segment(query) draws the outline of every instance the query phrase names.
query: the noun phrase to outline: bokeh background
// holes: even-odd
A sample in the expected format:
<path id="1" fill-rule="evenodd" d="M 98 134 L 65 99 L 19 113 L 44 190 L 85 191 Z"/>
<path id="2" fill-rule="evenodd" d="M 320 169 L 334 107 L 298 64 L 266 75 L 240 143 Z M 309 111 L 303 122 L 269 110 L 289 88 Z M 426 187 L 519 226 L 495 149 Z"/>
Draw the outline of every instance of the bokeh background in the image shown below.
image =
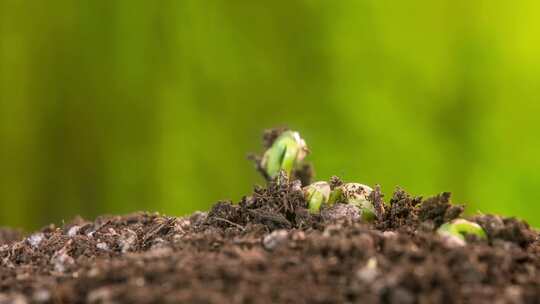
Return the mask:
<path id="1" fill-rule="evenodd" d="M 416 194 L 429 195 L 444 191 L 454 192 L 454 201 L 468 204 L 468 212 L 499 213 L 523 218 L 540 227 L 540 34 L 539 1 L 456 0 L 436 1 L 296 1 L 176 0 L 160 1 L 40 1 L 0 0 L 0 224 L 34 229 L 52 222 L 61 223 L 78 214 L 90 218 L 102 214 L 120 214 L 144 209 L 178 216 L 208 207 L 219 198 L 237 201 L 262 181 L 246 158 L 248 151 L 260 151 L 260 132 L 265 128 L 284 124 L 301 131 L 313 151 L 310 157 L 321 180 L 336 174 L 347 180 L 382 185 L 388 197 L 397 184 Z"/>

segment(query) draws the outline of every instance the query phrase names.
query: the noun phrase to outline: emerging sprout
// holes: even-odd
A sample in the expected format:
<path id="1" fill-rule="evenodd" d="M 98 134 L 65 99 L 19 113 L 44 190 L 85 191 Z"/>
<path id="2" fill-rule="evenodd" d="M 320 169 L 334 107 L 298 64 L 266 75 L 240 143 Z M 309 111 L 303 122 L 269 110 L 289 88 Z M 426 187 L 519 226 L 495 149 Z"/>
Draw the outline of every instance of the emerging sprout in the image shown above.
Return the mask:
<path id="1" fill-rule="evenodd" d="M 336 187 L 330 194 L 328 203 L 331 205 L 335 204 L 335 203 L 343 201 L 343 193 L 342 186 L 338 186 L 340 187 Z"/>
<path id="2" fill-rule="evenodd" d="M 308 203 L 308 207 L 311 213 L 318 213 L 320 209 L 321 205 L 327 203 L 331 192 L 330 185 L 326 182 L 322 181 L 320 182 L 316 182 L 312 184 L 307 186 L 303 188 L 305 198 Z"/>
<path id="3" fill-rule="evenodd" d="M 474 235 L 480 239 L 486 239 L 486 234 L 484 230 L 481 226 L 476 223 L 463 219 L 456 219 L 451 222 L 441 225 L 437 232 L 440 235 L 451 240 L 455 243 L 461 245 L 465 245 L 465 235 L 469 234 Z"/>
<path id="4" fill-rule="evenodd" d="M 357 207 L 361 210 L 362 218 L 367 221 L 372 221 L 375 217 L 375 209 L 372 203 L 367 199 L 373 190 L 368 186 L 362 184 L 356 183 L 347 183 L 334 189 L 330 195 L 329 204 L 333 204 L 339 202 L 351 204 Z"/>
<path id="5" fill-rule="evenodd" d="M 300 136 L 298 132 L 292 131 L 285 131 L 277 138 L 269 149 L 265 153 L 262 160 L 261 165 L 268 177 L 273 178 L 283 169 L 289 177 L 293 169 L 299 166 L 307 154 L 308 150 L 305 141 Z"/>

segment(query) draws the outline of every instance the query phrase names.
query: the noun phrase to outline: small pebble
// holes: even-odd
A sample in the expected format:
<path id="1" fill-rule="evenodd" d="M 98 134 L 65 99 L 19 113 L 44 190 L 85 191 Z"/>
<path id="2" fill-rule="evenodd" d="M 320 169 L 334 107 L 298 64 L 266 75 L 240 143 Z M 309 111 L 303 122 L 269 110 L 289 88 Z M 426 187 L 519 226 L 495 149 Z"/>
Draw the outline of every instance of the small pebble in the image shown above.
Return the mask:
<path id="1" fill-rule="evenodd" d="M 35 233 L 28 237 L 27 240 L 30 245 L 35 248 L 38 247 L 45 237 L 43 233 Z"/>
<path id="2" fill-rule="evenodd" d="M 263 238 L 263 247 L 268 250 L 273 250 L 273 249 L 287 241 L 288 237 L 288 232 L 285 230 L 276 230 L 271 233 Z"/>
<path id="3" fill-rule="evenodd" d="M 79 231 L 81 227 L 76 225 L 74 226 L 73 226 L 69 229 L 67 234 L 69 237 L 73 237 L 78 234 Z"/>
<path id="4" fill-rule="evenodd" d="M 196 211 L 190 216 L 189 220 L 195 224 L 199 224 L 205 221 L 207 217 L 208 213 L 206 212 Z"/>
<path id="5" fill-rule="evenodd" d="M 32 298 L 33 301 L 38 303 L 42 303 L 47 302 L 50 300 L 51 296 L 50 292 L 48 290 L 44 289 L 39 289 L 35 291 L 34 292 Z"/>
<path id="6" fill-rule="evenodd" d="M 51 259 L 51 263 L 55 264 L 54 265 L 54 269 L 58 272 L 62 272 L 66 271 L 68 266 L 74 264 L 75 262 L 73 258 L 69 255 L 67 253 L 68 250 L 67 247 L 70 243 L 71 242 L 68 242 L 65 247 L 64 247 L 54 254 L 52 258 Z"/>
<path id="7" fill-rule="evenodd" d="M 506 287 L 504 292 L 505 296 L 504 300 L 501 299 L 501 303 L 507 303 L 516 304 L 523 303 L 523 292 L 521 287 L 513 285 L 515 286 L 512 286 Z"/>
<path id="8" fill-rule="evenodd" d="M 466 241 L 460 238 L 455 236 L 446 235 L 442 237 L 444 245 L 450 248 L 453 248 L 462 247 L 466 245 Z"/>
<path id="9" fill-rule="evenodd" d="M 386 238 L 392 238 L 392 239 L 397 237 L 397 236 L 396 232 L 392 231 L 384 231 L 383 233 L 383 237 Z"/>
<path id="10" fill-rule="evenodd" d="M 301 192 L 302 190 L 302 185 L 300 180 L 294 180 L 291 187 L 292 191 L 296 191 Z"/>
<path id="11" fill-rule="evenodd" d="M 123 232 L 121 236 L 119 239 L 119 243 L 122 253 L 126 253 L 127 252 L 132 248 L 135 243 L 137 239 L 137 234 L 133 231 L 129 229 L 128 228 L 124 234 Z"/>
<path id="12" fill-rule="evenodd" d="M 103 242 L 99 242 L 101 243 L 98 243 L 97 242 L 96 247 L 101 250 L 108 251 L 109 249 L 109 245 L 108 247 L 107 243 Z"/>
<path id="13" fill-rule="evenodd" d="M 291 240 L 296 241 L 304 241 L 306 238 L 305 232 L 297 230 L 292 232 Z"/>
<path id="14" fill-rule="evenodd" d="M 89 303 L 114 303 L 110 300 L 112 300 L 113 293 L 112 295 L 112 290 L 110 287 L 106 286 L 90 291 L 87 295 L 86 301 Z"/>
<path id="15" fill-rule="evenodd" d="M 170 243 L 161 238 L 155 238 L 151 243 L 150 249 L 157 249 L 167 247 L 167 245 Z"/>
<path id="16" fill-rule="evenodd" d="M 365 266 L 358 270 L 356 274 L 358 279 L 365 283 L 371 283 L 377 277 L 379 273 L 378 269 L 378 265 L 377 261 L 375 257 L 371 257 L 367 262 Z"/>

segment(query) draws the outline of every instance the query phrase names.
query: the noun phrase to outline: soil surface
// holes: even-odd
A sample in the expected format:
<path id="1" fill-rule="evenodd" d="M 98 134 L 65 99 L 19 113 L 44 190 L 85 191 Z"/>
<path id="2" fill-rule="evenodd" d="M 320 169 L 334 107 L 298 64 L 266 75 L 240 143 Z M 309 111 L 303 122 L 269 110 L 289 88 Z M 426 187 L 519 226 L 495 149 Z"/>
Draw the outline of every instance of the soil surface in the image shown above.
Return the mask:
<path id="1" fill-rule="evenodd" d="M 5 229 L 0 230 L 0 303 L 284 303 L 540 303 L 540 243 L 538 233 L 519 220 L 486 215 L 471 218 L 487 230 L 488 240 L 469 239 L 464 247 L 444 240 L 434 232 L 443 222 L 459 217 L 464 207 L 450 204 L 450 193 L 444 193 L 428 199 L 413 197 L 398 188 L 387 203 L 383 202 L 379 187 L 370 196 L 376 207 L 378 217 L 374 223 L 363 223 L 348 205 L 338 204 L 315 215 L 308 213 L 299 182 L 285 182 L 280 185 L 270 183 L 268 187 L 256 187 L 252 195 L 244 197 L 238 204 L 219 202 L 207 213 L 199 212 L 183 218 L 141 213 L 124 216 L 103 216 L 91 222 L 78 218 L 62 227 L 50 226 L 23 237 L 18 232 Z M 331 182 L 334 187 L 341 182 L 335 177 Z"/>

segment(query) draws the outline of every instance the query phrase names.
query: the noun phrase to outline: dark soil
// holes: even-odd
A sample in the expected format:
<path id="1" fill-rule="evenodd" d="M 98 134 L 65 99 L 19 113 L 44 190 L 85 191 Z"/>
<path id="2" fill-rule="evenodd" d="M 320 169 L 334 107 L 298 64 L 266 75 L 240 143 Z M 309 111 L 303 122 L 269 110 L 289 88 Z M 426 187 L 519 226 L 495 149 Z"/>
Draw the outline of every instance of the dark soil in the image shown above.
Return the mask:
<path id="1" fill-rule="evenodd" d="M 0 303 L 341 303 L 540 303 L 540 243 L 538 234 L 521 221 L 493 216 L 478 216 L 472 219 L 482 225 L 490 236 L 488 241 L 469 238 L 466 246 L 461 247 L 447 243 L 433 232 L 441 223 L 459 217 L 464 207 L 450 204 L 450 194 L 446 193 L 427 199 L 412 197 L 399 188 L 386 205 L 377 187 L 371 196 L 377 211 L 377 220 L 369 225 L 354 219 L 346 205 L 339 204 L 316 215 L 309 215 L 298 182 L 271 184 L 266 188 L 258 187 L 238 204 L 219 202 L 207 213 L 196 213 L 189 217 L 181 218 L 142 213 L 119 217 L 101 217 L 92 222 L 78 218 L 63 227 L 50 226 L 23 238 L 16 232 L 0 229 Z M 338 179 L 332 179 L 332 185 L 340 184 Z"/>

